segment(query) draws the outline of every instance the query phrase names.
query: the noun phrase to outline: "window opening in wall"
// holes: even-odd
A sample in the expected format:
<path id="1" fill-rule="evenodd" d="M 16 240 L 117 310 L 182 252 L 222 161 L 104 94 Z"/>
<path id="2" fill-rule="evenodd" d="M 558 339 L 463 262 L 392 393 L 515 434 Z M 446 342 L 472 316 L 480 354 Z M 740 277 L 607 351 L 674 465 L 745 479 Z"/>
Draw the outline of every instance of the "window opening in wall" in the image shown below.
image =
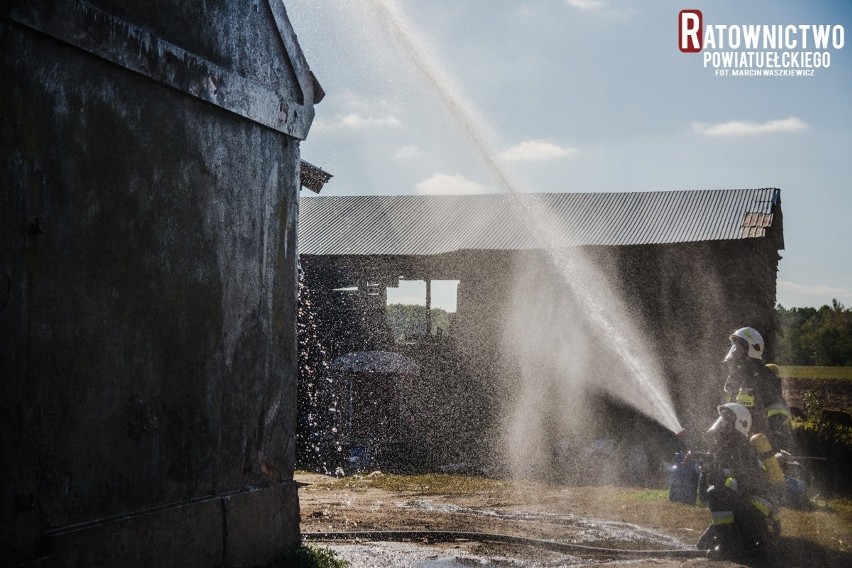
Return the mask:
<path id="1" fill-rule="evenodd" d="M 387 321 L 396 342 L 409 342 L 425 336 L 445 336 L 451 333 L 453 320 L 456 313 L 458 280 L 408 280 L 400 279 L 397 287 L 387 287 Z"/>

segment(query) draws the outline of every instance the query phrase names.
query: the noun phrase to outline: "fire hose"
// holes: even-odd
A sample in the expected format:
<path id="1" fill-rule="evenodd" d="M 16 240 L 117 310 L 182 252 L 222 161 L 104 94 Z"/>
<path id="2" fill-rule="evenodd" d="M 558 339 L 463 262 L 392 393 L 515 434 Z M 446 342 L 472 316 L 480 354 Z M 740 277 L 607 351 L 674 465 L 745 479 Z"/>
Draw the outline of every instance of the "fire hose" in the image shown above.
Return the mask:
<path id="1" fill-rule="evenodd" d="M 704 557 L 706 551 L 692 548 L 676 549 L 622 549 L 599 547 L 559 541 L 492 533 L 474 532 L 418 530 L 420 531 L 351 531 L 302 533 L 302 540 L 312 542 L 362 541 L 388 541 L 393 542 L 418 541 L 429 543 L 463 541 L 494 542 L 535 547 L 566 554 L 619 558 L 654 557 L 663 556 L 667 557 L 690 558 Z"/>

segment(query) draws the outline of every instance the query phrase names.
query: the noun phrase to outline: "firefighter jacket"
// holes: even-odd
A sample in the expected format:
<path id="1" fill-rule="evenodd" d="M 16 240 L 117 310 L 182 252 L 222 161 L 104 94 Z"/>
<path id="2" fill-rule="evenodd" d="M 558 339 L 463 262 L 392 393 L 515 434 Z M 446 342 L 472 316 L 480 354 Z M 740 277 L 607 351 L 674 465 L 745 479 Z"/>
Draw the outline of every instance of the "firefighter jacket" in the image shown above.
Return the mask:
<path id="1" fill-rule="evenodd" d="M 760 535 L 757 540 L 763 540 L 764 536 L 776 530 L 774 520 L 776 506 L 773 500 L 777 495 L 775 488 L 769 479 L 767 473 L 760 463 L 757 451 L 746 436 L 734 429 L 723 434 L 714 448 L 712 454 L 714 458 L 709 467 L 705 467 L 705 474 L 709 485 L 707 491 L 707 501 L 716 538 L 724 540 L 726 535 L 731 538 L 735 529 L 740 535 Z M 743 543 L 740 537 L 727 542 L 726 546 L 737 546 L 736 542 Z"/>
<path id="2" fill-rule="evenodd" d="M 789 421 L 790 417 L 789 410 L 783 397 L 780 379 L 758 359 L 748 359 L 741 365 L 732 370 L 725 383 L 725 402 L 735 402 L 748 407 L 752 415 L 752 432 L 766 434 L 774 450 L 791 449 L 792 437 Z"/>
<path id="3" fill-rule="evenodd" d="M 713 458 L 712 462 L 706 473 L 708 484 L 721 488 L 723 487 L 744 496 L 759 495 L 771 495 L 773 491 L 765 470 L 761 465 L 758 453 L 747 437 L 736 431 L 731 431 L 722 435 L 712 452 Z"/>

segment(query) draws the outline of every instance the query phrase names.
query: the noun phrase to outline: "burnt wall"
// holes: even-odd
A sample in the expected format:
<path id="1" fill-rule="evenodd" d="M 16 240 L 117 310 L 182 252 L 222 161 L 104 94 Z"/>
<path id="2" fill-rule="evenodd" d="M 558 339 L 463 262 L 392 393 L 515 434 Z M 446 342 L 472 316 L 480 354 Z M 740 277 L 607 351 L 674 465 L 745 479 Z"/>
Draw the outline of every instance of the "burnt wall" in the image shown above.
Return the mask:
<path id="1" fill-rule="evenodd" d="M 708 420 L 715 417 L 715 406 L 720 403 L 725 374 L 720 364 L 729 347 L 728 335 L 737 328 L 749 326 L 759 329 L 766 342 L 765 360 L 771 363 L 774 351 L 776 282 L 779 255 L 775 240 L 765 239 L 707 242 L 634 247 L 624 247 L 620 253 L 620 285 L 629 304 L 635 307 L 635 316 L 651 341 L 666 369 L 668 382 L 682 423 L 692 429 L 705 427 Z"/>
<path id="2" fill-rule="evenodd" d="M 422 370 L 419 380 L 434 383 L 418 387 L 417 405 L 432 423 L 419 430 L 424 433 L 417 447 L 429 447 L 430 437 L 449 448 L 464 447 L 469 460 L 493 443 L 506 395 L 519 391 L 521 349 L 530 349 L 529 341 L 506 342 L 511 333 L 548 346 L 564 328 L 560 320 L 575 318 L 581 331 L 587 308 L 572 305 L 569 294 L 560 293 L 560 276 L 553 271 L 550 260 L 540 253 L 514 253 L 503 251 L 470 251 L 450 258 L 308 257 L 303 260 L 307 281 L 320 299 L 332 287 L 354 284 L 362 274 L 377 282 L 399 274 L 459 279 L 456 314 L 448 345 L 415 355 Z M 589 247 L 583 253 L 621 294 L 621 306 L 660 365 L 681 424 L 693 432 L 705 430 L 716 414 L 716 406 L 721 403 L 725 375 L 720 363 L 729 347 L 728 334 L 742 326 L 756 327 L 767 340 L 766 362 L 772 362 L 779 239 L 772 233 L 767 238 L 641 246 Z M 320 300 L 315 303 L 316 333 L 331 357 L 347 351 L 343 344 L 356 328 L 366 340 L 357 349 L 388 349 L 364 323 L 381 316 L 382 305 L 352 304 L 347 312 Z M 583 351 L 566 355 L 567 362 L 557 357 L 539 357 L 555 365 L 590 360 L 589 372 L 601 374 L 594 380 L 607 381 L 609 364 L 618 358 L 612 343 L 587 328 L 584 338 L 574 338 Z M 518 315 L 517 298 L 526 298 L 523 313 L 531 314 L 530 328 L 511 330 L 512 314 Z M 604 421 L 636 423 L 631 412 L 609 413 Z M 441 366 L 445 358 L 454 362 L 452 372 Z M 575 410 L 558 407 L 552 414 L 568 414 Z M 464 416 L 444 419 L 460 407 Z M 544 367 L 540 371 L 558 374 L 558 369 Z M 433 451 L 437 459 L 450 460 L 448 456 Z M 551 324 L 560 329 L 540 329 Z M 558 396 L 546 402 L 559 402 Z"/>
<path id="3" fill-rule="evenodd" d="M 292 476 L 294 457 L 296 347 L 296 235 L 299 141 L 5 18 L 0 21 L 0 144 L 2 270 L 0 274 L 0 450 L 4 456 L 0 470 L 0 557 L 14 561 L 46 555 L 58 564 L 162 565 L 184 555 L 189 565 L 220 565 L 260 559 L 298 541 L 298 502 Z M 267 81 L 293 82 L 265 2 L 255 2 L 246 14 L 221 1 L 208 11 L 161 1 L 145 9 L 123 8 L 121 16 L 149 29 L 162 27 L 166 35 L 240 72 L 252 73 L 268 62 Z M 117 9 L 121 3 L 102 2 L 103 7 Z"/>

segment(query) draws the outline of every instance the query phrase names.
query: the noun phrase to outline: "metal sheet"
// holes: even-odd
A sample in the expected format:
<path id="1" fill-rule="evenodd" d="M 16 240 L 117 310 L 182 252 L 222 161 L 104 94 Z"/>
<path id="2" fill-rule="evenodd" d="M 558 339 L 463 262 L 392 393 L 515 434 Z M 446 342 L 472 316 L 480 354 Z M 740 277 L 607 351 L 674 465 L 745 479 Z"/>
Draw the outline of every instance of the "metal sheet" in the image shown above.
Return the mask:
<path id="1" fill-rule="evenodd" d="M 302 197 L 300 207 L 300 249 L 302 254 L 331 255 L 432 255 L 464 250 L 526 250 L 549 247 L 638 245 L 754 238 L 764 237 L 772 225 L 775 208 L 780 212 L 780 190 L 773 188 L 758 189 L 609 193 L 496 194 L 463 196 L 338 196 Z"/>

